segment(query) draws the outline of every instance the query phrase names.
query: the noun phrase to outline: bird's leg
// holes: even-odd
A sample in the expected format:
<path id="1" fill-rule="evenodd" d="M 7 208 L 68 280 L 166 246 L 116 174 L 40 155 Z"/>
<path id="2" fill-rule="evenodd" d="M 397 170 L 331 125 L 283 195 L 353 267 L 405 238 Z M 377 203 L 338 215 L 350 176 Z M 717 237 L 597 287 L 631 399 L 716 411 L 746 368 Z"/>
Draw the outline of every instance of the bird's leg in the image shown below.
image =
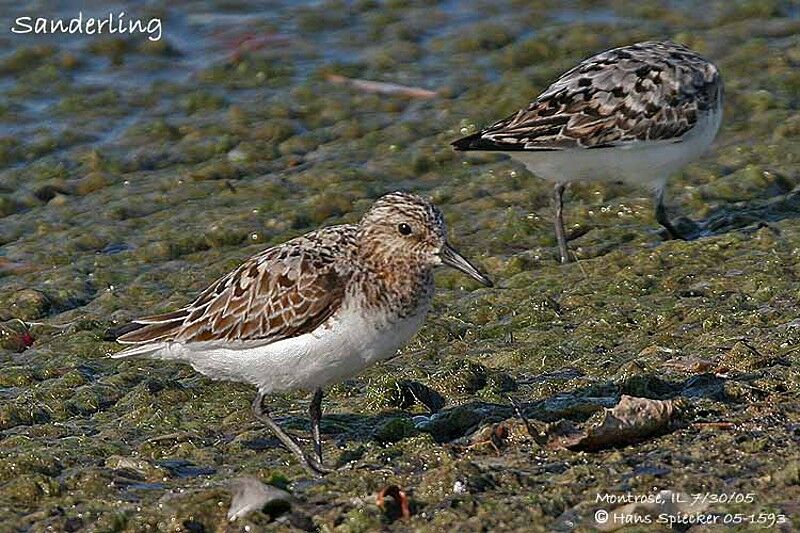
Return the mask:
<path id="1" fill-rule="evenodd" d="M 569 258 L 563 218 L 563 195 L 566 183 L 557 183 L 554 190 L 555 222 L 555 231 L 559 249 L 561 263 L 569 263 Z"/>
<path id="2" fill-rule="evenodd" d="M 685 239 L 672 224 L 669 219 L 664 201 L 664 191 L 662 187 L 656 192 L 655 199 L 655 216 L 657 221 L 666 229 L 669 239 Z"/>
<path id="3" fill-rule="evenodd" d="M 273 420 L 265 410 L 263 406 L 264 395 L 259 390 L 253 404 L 253 408 L 255 415 L 265 423 L 286 448 L 294 454 L 300 462 L 312 475 L 318 476 L 334 471 L 327 467 L 315 458 L 307 456 L 293 439 L 281 429 L 279 425 Z"/>
<path id="4" fill-rule="evenodd" d="M 312 436 L 314 444 L 314 448 L 318 462 L 323 463 L 322 450 L 322 445 L 320 431 L 320 424 L 322 413 L 322 406 L 323 392 L 321 388 L 317 388 L 314 393 L 311 403 L 309 407 L 309 412 L 311 423 Z"/>

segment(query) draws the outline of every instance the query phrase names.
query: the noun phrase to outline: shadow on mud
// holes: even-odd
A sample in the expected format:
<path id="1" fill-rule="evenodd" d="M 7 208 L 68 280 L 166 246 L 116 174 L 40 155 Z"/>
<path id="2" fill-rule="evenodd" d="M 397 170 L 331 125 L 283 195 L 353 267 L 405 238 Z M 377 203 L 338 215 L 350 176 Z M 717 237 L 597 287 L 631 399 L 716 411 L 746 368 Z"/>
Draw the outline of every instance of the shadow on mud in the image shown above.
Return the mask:
<path id="1" fill-rule="evenodd" d="M 741 230 L 748 232 L 753 232 L 763 227 L 772 227 L 771 224 L 785 219 L 800 217 L 800 188 L 796 188 L 789 193 L 763 200 L 756 200 L 725 205 L 714 209 L 708 217 L 703 220 L 694 221 L 684 217 L 678 218 L 674 223 L 681 234 L 688 240 L 694 240 L 706 237 L 720 235 L 734 231 Z M 661 236 L 666 236 L 664 231 Z"/>
<path id="2" fill-rule="evenodd" d="M 354 413 L 324 415 L 321 430 L 326 439 L 335 441 L 339 447 L 351 442 L 366 444 L 368 442 L 392 443 L 417 433 L 429 433 L 437 443 L 448 443 L 470 435 L 483 426 L 515 418 L 517 414 L 514 405 L 475 401 L 471 401 L 432 413 L 412 415 L 406 411 L 387 411 L 373 415 Z M 615 407 L 623 394 L 652 399 L 695 399 L 703 398 L 719 402 L 737 402 L 725 395 L 725 382 L 731 379 L 746 379 L 746 376 L 724 378 L 711 373 L 703 373 L 676 380 L 665 379 L 651 374 L 638 374 L 619 381 L 600 382 L 537 401 L 526 402 L 517 395 L 516 405 L 527 419 L 542 423 L 552 423 L 561 420 L 584 422 L 599 411 Z M 297 438 L 304 442 L 309 423 L 304 417 L 292 416 L 281 419 L 281 424 L 287 429 L 304 433 Z M 280 445 L 278 441 L 266 433 L 263 437 L 248 442 L 244 446 L 258 450 Z"/>

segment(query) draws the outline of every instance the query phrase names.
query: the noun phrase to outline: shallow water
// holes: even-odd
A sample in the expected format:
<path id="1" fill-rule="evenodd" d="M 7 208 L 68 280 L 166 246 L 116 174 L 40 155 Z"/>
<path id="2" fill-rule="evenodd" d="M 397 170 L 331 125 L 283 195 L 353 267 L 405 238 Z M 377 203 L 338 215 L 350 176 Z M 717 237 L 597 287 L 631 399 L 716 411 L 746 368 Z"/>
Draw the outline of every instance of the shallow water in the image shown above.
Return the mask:
<path id="1" fill-rule="evenodd" d="M 794 3 L 769 0 L 707 3 L 699 15 L 691 2 L 362 1 L 358 2 L 275 2 L 255 13 L 248 2 L 123 5 L 128 17 L 164 17 L 163 40 L 0 35 L 0 328 L 0 513 L 0 523 L 20 530 L 218 530 L 226 523 L 230 479 L 249 475 L 288 489 L 298 500 L 289 513 L 254 513 L 230 529 L 296 527 L 364 531 L 385 527 L 416 529 L 590 529 L 598 492 L 754 492 L 753 503 L 714 505 L 712 512 L 783 513 L 800 526 L 800 424 L 799 233 L 797 222 L 800 174 L 800 12 Z M 250 413 L 253 391 L 245 386 L 211 382 L 182 365 L 107 358 L 118 347 L 102 338 L 106 328 L 138 316 L 177 307 L 253 252 L 321 225 L 356 221 L 376 196 L 399 187 L 420 191 L 442 205 L 455 245 L 490 271 L 500 287 L 485 290 L 454 272 L 440 272 L 433 314 L 402 356 L 336 387 L 326 396 L 323 430 L 329 460 L 352 468 L 313 482 Z M 726 82 L 725 120 L 713 150 L 669 182 L 669 210 L 703 237 L 686 243 L 662 240 L 645 191 L 609 184 L 576 185 L 568 191 L 565 215 L 579 263 L 559 267 L 551 224 L 550 187 L 502 156 L 462 156 L 447 145 L 462 133 L 516 110 L 579 59 L 609 47 L 661 36 L 683 41 L 719 64 Z M 676 431 L 620 449 L 589 453 L 541 448 L 510 409 L 509 396 L 534 422 L 583 421 L 623 393 L 660 399 L 681 398 L 688 406 Z M 438 98 L 418 99 L 367 93 L 326 80 L 329 73 L 437 90 Z M 298 394 L 271 399 L 282 424 L 307 437 L 307 398 Z M 376 492 L 395 483 L 412 497 L 412 519 L 406 523 L 374 506 Z M 482 426 L 502 421 L 511 434 L 501 451 L 468 444 L 480 439 Z M 1 2 L 4 20 L 47 9 Z M 32 345 L 23 351 L 16 317 L 31 322 Z M 432 419 L 423 404 L 439 393 L 448 404 Z M 83 8 L 85 14 L 117 12 L 98 2 Z M 55 15 L 74 16 L 78 9 L 66 3 Z M 405 380 L 421 384 L 410 401 Z"/>

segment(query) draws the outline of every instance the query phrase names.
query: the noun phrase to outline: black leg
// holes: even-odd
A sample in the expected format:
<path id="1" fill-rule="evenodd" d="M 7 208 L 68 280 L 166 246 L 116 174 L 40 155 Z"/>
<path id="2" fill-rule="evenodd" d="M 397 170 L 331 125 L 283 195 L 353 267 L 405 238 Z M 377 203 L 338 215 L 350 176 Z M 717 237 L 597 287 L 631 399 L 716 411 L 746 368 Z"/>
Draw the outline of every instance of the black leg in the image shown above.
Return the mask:
<path id="1" fill-rule="evenodd" d="M 321 463 L 323 462 L 322 451 L 322 445 L 320 431 L 320 424 L 322 413 L 322 407 L 323 391 L 319 387 L 314 393 L 309 409 L 309 413 L 311 421 L 312 436 L 314 443 L 314 448 L 317 460 Z"/>
<path id="2" fill-rule="evenodd" d="M 333 471 L 315 458 L 308 457 L 294 440 L 280 428 L 280 427 L 269 415 L 263 408 L 263 401 L 264 395 L 260 392 L 258 392 L 253 404 L 253 408 L 255 415 L 265 423 L 286 448 L 292 452 L 300 462 L 312 475 L 319 476 Z"/>
<path id="3" fill-rule="evenodd" d="M 559 183 L 555 185 L 554 194 L 555 218 L 555 231 L 559 249 L 561 263 L 569 263 L 569 254 L 567 246 L 563 218 L 563 195 L 566 184 Z"/>
<path id="4" fill-rule="evenodd" d="M 656 192 L 655 199 L 655 215 L 656 219 L 666 230 L 670 239 L 682 239 L 684 238 L 671 223 L 668 216 L 664 202 L 664 190 L 662 188 Z"/>

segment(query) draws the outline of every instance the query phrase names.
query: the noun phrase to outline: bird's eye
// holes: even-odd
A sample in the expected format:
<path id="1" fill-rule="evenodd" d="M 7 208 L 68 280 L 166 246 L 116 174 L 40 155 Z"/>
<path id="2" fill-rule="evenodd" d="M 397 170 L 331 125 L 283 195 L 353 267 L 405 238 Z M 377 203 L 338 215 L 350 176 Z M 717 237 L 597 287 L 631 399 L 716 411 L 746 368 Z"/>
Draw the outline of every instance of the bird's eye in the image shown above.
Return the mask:
<path id="1" fill-rule="evenodd" d="M 410 235 L 412 233 L 412 229 L 410 225 L 406 223 L 400 223 L 398 226 L 398 231 L 401 235 L 406 236 Z"/>

